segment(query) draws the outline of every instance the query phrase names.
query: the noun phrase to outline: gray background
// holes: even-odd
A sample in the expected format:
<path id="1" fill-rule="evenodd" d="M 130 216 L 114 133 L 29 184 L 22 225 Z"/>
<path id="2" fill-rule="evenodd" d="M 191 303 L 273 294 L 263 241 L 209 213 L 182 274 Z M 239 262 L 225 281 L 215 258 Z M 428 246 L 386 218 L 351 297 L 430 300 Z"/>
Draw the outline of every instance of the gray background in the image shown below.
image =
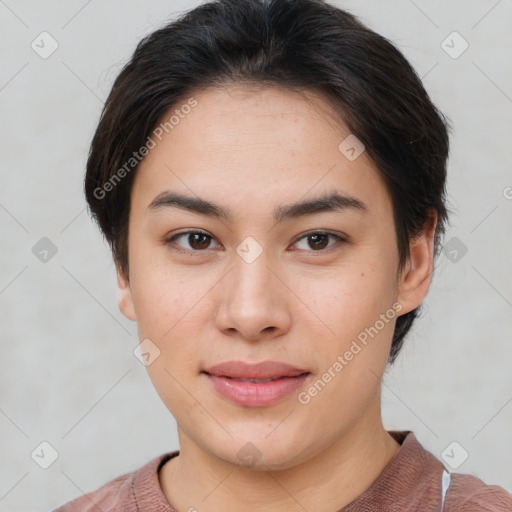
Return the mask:
<path id="1" fill-rule="evenodd" d="M 89 142 L 113 80 L 141 38 L 180 12 L 198 4 L 192 1 L 41 1 L 0 0 L 0 30 L 2 63 L 0 74 L 1 127 L 0 252 L 0 511 L 47 511 L 124 473 L 132 471 L 162 453 L 178 448 L 175 422 L 152 387 L 145 368 L 132 354 L 137 342 L 136 326 L 118 312 L 114 267 L 107 247 L 87 214 L 81 185 Z M 512 290 L 512 188 L 510 148 L 512 127 L 512 1 L 380 1 L 337 1 L 398 45 L 418 71 L 435 103 L 454 123 L 449 171 L 449 206 L 454 212 L 445 240 L 452 253 L 441 254 L 424 311 L 395 366 L 386 374 L 383 392 L 383 419 L 387 429 L 413 430 L 422 444 L 439 458 L 448 445 L 456 440 L 470 455 L 457 470 L 512 490 L 512 377 L 511 370 Z M 58 459 L 47 469 L 42 469 L 30 455 L 45 440 L 58 451 Z M 60 47 L 45 60 L 30 47 L 43 30 L 49 32 Z M 59 251 L 42 263 L 31 250 L 42 237 L 48 237 Z M 457 30 L 470 46 L 456 59 L 444 50 L 459 53 L 464 42 L 448 35 Z"/>

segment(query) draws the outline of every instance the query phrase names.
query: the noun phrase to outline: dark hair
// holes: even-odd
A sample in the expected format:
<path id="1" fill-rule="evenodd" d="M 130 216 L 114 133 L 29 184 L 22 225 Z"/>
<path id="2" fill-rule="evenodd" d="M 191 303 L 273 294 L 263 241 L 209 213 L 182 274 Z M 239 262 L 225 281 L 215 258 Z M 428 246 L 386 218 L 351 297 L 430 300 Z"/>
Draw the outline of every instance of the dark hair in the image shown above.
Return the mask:
<path id="1" fill-rule="evenodd" d="M 409 255 L 409 240 L 423 230 L 433 211 L 438 215 L 434 255 L 438 255 L 449 212 L 445 204 L 446 163 L 449 146 L 446 120 L 432 103 L 417 74 L 399 50 L 385 38 L 366 27 L 354 16 L 322 0 L 218 0 L 202 4 L 144 38 L 116 79 L 105 105 L 90 148 L 85 179 L 85 191 L 90 210 L 110 245 L 116 265 L 128 278 L 128 224 L 131 186 L 144 145 L 150 143 L 152 133 L 170 109 L 201 89 L 237 83 L 278 86 L 297 91 L 317 91 L 330 102 L 336 114 L 366 147 L 367 153 L 383 176 L 392 200 L 399 259 L 399 273 L 403 270 Z M 389 362 L 393 363 L 419 311 L 419 307 L 397 318 Z"/>

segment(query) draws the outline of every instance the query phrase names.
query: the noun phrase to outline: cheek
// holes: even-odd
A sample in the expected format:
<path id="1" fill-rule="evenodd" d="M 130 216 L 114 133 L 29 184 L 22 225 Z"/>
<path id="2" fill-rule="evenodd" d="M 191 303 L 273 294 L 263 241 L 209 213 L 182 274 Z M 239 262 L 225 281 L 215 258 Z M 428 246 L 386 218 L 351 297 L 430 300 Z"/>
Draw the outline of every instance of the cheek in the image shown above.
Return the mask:
<path id="1" fill-rule="evenodd" d="M 199 369 L 200 363 L 198 356 L 201 352 L 201 341 L 206 339 L 202 331 L 206 328 L 205 317 L 208 297 L 207 293 L 211 285 L 206 277 L 191 277 L 177 267 L 172 267 L 168 264 L 160 264 L 154 260 L 146 259 L 139 267 L 132 288 L 137 316 L 138 331 L 140 340 L 148 338 L 159 348 L 159 356 L 147 368 L 148 374 L 158 394 L 170 410 L 183 410 L 188 415 L 199 414 L 195 411 L 196 403 L 182 388 Z"/>
<path id="2" fill-rule="evenodd" d="M 147 337 L 154 337 L 164 342 L 178 331 L 180 331 L 193 321 L 194 317 L 200 309 L 201 301 L 207 290 L 204 283 L 198 283 L 185 280 L 169 272 L 159 272 L 157 266 L 147 270 L 144 278 L 135 282 L 132 287 L 139 331 L 144 331 Z"/>
<path id="3" fill-rule="evenodd" d="M 165 401 L 182 395 L 173 376 L 181 383 L 189 379 L 191 372 L 199 371 L 201 357 L 212 334 L 212 299 L 215 286 L 221 280 L 223 273 L 204 265 L 180 265 L 172 261 L 166 247 L 157 245 L 154 241 L 145 239 L 141 236 L 131 249 L 130 258 L 130 275 L 132 295 L 136 314 L 139 340 L 149 339 L 160 349 L 160 356 L 146 368 L 157 390 L 168 395 Z"/>
<path id="4" fill-rule="evenodd" d="M 325 279 L 321 290 L 315 288 L 314 294 L 304 288 L 302 294 L 308 298 L 308 303 L 321 320 L 316 322 L 316 317 L 309 315 L 318 326 L 315 338 L 319 338 L 315 353 L 320 383 L 316 388 L 322 390 L 314 400 L 316 407 L 325 408 L 328 403 L 331 410 L 327 414 L 338 419 L 352 417 L 355 411 L 361 411 L 378 390 L 378 377 L 383 374 L 388 358 L 396 316 L 393 306 L 393 283 L 389 269 L 374 260 L 368 262 L 357 271 L 353 268 L 339 269 L 337 277 Z M 316 389 L 309 388 L 306 393 L 311 396 L 316 396 Z"/>
<path id="5" fill-rule="evenodd" d="M 140 339 L 148 338 L 158 345 L 163 355 L 181 353 L 184 357 L 198 348 L 200 341 L 199 331 L 208 328 L 205 319 L 211 317 L 211 290 L 220 276 L 216 273 L 200 266 L 183 266 L 172 264 L 166 256 L 164 249 L 143 251 L 133 257 L 133 268 L 132 292 Z"/>
<path id="6" fill-rule="evenodd" d="M 324 328 L 327 336 L 335 336 L 339 339 L 346 339 L 357 334 L 361 330 L 373 323 L 391 306 L 394 300 L 394 285 L 391 270 L 374 260 L 359 261 L 358 265 L 349 265 L 335 269 L 332 273 L 316 280 L 297 280 L 297 293 L 317 316 L 320 323 Z"/>

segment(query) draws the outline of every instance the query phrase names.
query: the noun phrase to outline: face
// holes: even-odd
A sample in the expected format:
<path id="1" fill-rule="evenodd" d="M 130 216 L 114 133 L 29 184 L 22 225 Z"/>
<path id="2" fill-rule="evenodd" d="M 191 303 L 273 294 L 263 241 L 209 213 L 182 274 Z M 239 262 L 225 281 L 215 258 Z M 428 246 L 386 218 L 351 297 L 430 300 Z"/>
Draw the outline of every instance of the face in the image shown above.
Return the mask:
<path id="1" fill-rule="evenodd" d="M 330 117 L 331 106 L 311 91 L 306 96 L 281 89 L 232 86 L 221 89 L 208 89 L 192 96 L 198 103 L 167 132 L 140 164 L 132 187 L 129 226 L 129 277 L 118 272 L 120 309 L 129 318 L 138 322 L 139 340 L 150 340 L 151 363 L 146 367 L 157 392 L 178 423 L 181 449 L 186 442 L 209 455 L 239 465 L 246 450 L 252 456 L 254 467 L 283 469 L 310 459 L 352 432 L 370 432 L 380 417 L 380 380 L 386 365 L 396 318 L 417 306 L 428 290 L 433 228 L 411 246 L 411 258 L 400 277 L 391 199 L 381 178 L 365 151 L 354 159 L 355 152 L 341 143 L 351 132 Z M 305 377 L 286 380 L 286 385 L 238 384 L 204 374 L 208 368 L 226 361 L 286 363 L 307 373 Z M 207 201 L 217 207 L 200 208 L 175 200 L 176 195 Z M 217 391 L 228 388 L 228 396 Z"/>

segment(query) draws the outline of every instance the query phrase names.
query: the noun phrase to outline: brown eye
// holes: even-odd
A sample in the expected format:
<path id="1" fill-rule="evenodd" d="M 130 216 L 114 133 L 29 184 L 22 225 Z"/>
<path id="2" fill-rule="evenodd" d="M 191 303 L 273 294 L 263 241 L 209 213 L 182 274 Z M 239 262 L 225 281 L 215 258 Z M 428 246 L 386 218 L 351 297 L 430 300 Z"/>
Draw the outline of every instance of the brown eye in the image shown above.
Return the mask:
<path id="1" fill-rule="evenodd" d="M 197 252 L 204 252 L 204 250 L 209 248 L 213 237 L 205 233 L 198 231 L 189 231 L 187 232 L 182 232 L 174 235 L 166 241 L 169 244 L 173 244 L 175 249 L 180 252 L 186 252 L 190 253 Z M 180 239 L 186 240 L 185 246 L 181 243 L 175 242 Z"/>
<path id="2" fill-rule="evenodd" d="M 333 233 L 316 231 L 318 232 L 309 233 L 299 238 L 295 244 L 296 246 L 300 243 L 305 240 L 307 242 L 301 247 L 299 247 L 300 250 L 304 250 L 310 252 L 320 252 L 331 247 L 336 244 L 336 242 L 329 244 L 329 239 L 333 238 L 340 242 L 346 241 L 342 237 Z"/>
<path id="3" fill-rule="evenodd" d="M 202 233 L 196 233 L 192 234 L 189 234 L 187 240 L 190 245 L 193 249 L 198 249 L 198 250 L 207 248 L 210 243 L 211 238 L 206 235 Z"/>
<path id="4" fill-rule="evenodd" d="M 316 249 L 323 249 L 327 246 L 328 242 L 329 235 L 323 234 L 315 234 L 313 235 L 309 235 L 308 238 L 311 242 L 313 244 L 309 246 Z"/>

